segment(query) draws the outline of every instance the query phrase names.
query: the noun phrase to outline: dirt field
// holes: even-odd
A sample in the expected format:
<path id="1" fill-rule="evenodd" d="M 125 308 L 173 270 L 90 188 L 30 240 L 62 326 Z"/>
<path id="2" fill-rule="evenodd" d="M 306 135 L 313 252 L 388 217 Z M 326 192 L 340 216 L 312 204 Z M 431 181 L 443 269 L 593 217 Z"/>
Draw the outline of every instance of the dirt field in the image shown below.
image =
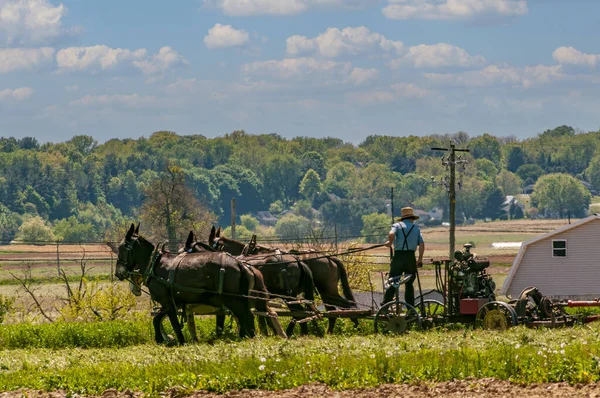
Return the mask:
<path id="1" fill-rule="evenodd" d="M 491 398 L 525 396 L 529 398 L 554 397 L 600 397 L 600 384 L 595 384 L 571 386 L 565 383 L 547 384 L 536 384 L 528 386 L 523 386 L 503 381 L 491 379 L 484 379 L 480 380 L 464 380 L 451 382 L 414 385 L 384 385 L 376 388 L 333 391 L 324 385 L 316 384 L 303 386 L 290 390 L 279 391 L 245 390 L 232 392 L 220 395 L 206 392 L 198 392 L 190 395 L 174 390 L 161 395 L 167 397 L 181 397 L 210 398 L 217 397 L 240 398 L 244 397 L 269 398 L 273 397 L 294 398 L 318 397 L 355 398 L 379 397 L 383 398 L 394 397 L 420 398 L 437 396 L 444 397 L 462 398 L 466 397 Z M 44 398 L 57 398 L 66 396 L 65 392 L 44 393 L 33 391 L 17 391 L 0 393 L 0 398 L 20 398 L 24 396 Z M 119 392 L 115 390 L 108 390 L 98 397 L 109 398 L 142 397 L 142 394 L 129 391 Z M 77 395 L 82 398 L 93 396 Z"/>

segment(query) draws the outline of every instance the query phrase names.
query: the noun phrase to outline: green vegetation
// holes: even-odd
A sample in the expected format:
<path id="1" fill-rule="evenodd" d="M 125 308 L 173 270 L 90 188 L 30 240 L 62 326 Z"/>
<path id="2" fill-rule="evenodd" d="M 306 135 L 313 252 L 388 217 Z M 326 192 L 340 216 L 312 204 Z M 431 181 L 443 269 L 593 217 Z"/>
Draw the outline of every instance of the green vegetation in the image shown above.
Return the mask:
<path id="1" fill-rule="evenodd" d="M 457 196 L 458 219 L 509 217 L 500 208 L 503 196 L 521 192 L 522 187 L 533 184 L 548 174 L 569 175 L 575 180 L 575 196 L 582 196 L 585 189 L 578 180 L 586 180 L 597 190 L 600 161 L 600 131 L 577 134 L 570 126 L 560 126 L 529 139 L 499 138 L 486 134 L 472 138 L 462 131 L 456 134 L 400 137 L 372 135 L 356 146 L 336 138 L 316 138 L 300 137 L 285 139 L 277 135 L 251 135 L 239 130 L 214 139 L 198 135 L 181 136 L 169 131 L 156 132 L 148 138 L 112 140 L 100 145 L 89 136 L 77 136 L 66 142 L 40 144 L 33 138 L 0 138 L 0 238 L 4 243 L 16 239 L 73 241 L 119 239 L 127 219 L 144 219 L 146 233 L 160 235 L 154 222 L 167 226 L 170 217 L 191 226 L 190 204 L 201 205 L 205 223 L 196 227 L 202 229 L 210 222 L 230 224 L 230 200 L 235 197 L 237 214 L 252 214 L 269 209 L 276 215 L 293 208 L 296 215 L 309 219 L 311 228 L 332 229 L 336 224 L 339 236 L 359 235 L 364 226 L 362 216 L 375 213 L 388 214 L 387 201 L 392 187 L 395 191 L 397 207 L 408 205 L 428 211 L 436 207 L 445 211 L 448 197 L 443 187 L 431 185 L 431 176 L 440 179 L 447 175 L 437 153 L 429 148 L 444 146 L 451 140 L 462 146 L 469 146 L 471 153 L 463 155 L 470 161 L 462 176 L 462 187 Z M 177 193 L 171 196 L 181 202 L 168 212 L 155 206 L 141 207 L 146 201 L 166 205 L 165 198 L 159 191 L 169 176 L 169 170 L 176 170 Z M 540 193 L 534 207 L 528 208 L 524 215 L 561 215 Z M 561 205 L 573 217 L 586 216 L 586 198 L 575 197 Z M 305 231 L 307 225 L 297 225 L 290 229 Z M 172 240 L 174 231 L 165 231 L 164 235 Z"/>
<path id="2" fill-rule="evenodd" d="M 183 392 L 202 390 L 221 392 L 246 388 L 277 390 L 314 382 L 325 383 L 335 389 L 346 389 L 393 383 L 493 377 L 525 384 L 545 382 L 591 383 L 600 380 L 599 364 L 600 348 L 597 342 L 600 332 L 596 325 L 562 330 L 534 330 L 518 327 L 502 333 L 466 330 L 443 330 L 424 332 L 412 332 L 398 337 L 337 335 L 322 338 L 312 337 L 284 340 L 273 338 L 258 338 L 246 341 L 221 341 L 178 348 L 167 348 L 148 343 L 138 336 L 148 332 L 141 326 L 129 325 L 131 331 L 122 335 L 118 342 L 130 341 L 142 345 L 113 348 L 119 345 L 102 346 L 103 333 L 111 333 L 108 328 L 97 330 L 96 323 L 80 326 L 77 336 L 65 329 L 60 331 L 83 341 L 93 336 L 102 348 L 63 348 L 53 349 L 31 346 L 26 349 L 5 349 L 0 357 L 0 390 L 7 391 L 23 388 L 46 390 L 63 390 L 74 393 L 98 394 L 109 388 L 131 389 L 154 395 L 176 386 Z"/>

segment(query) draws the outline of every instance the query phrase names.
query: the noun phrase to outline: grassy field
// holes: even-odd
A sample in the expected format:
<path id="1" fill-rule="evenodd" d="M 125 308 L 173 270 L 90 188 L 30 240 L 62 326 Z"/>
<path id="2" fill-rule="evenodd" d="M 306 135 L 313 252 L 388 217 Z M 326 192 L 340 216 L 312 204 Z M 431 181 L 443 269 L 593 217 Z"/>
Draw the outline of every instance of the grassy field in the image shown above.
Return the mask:
<path id="1" fill-rule="evenodd" d="M 129 389 L 155 395 L 175 386 L 181 392 L 204 390 L 220 392 L 244 389 L 278 390 L 316 382 L 326 384 L 334 389 L 345 389 L 375 386 L 386 383 L 418 382 L 490 377 L 526 384 L 548 382 L 588 383 L 599 381 L 600 328 L 596 325 L 560 330 L 532 330 L 520 326 L 503 333 L 472 330 L 451 330 L 443 329 L 425 332 L 412 332 L 398 337 L 368 336 L 348 332 L 322 338 L 308 337 L 285 340 L 261 337 L 246 341 L 221 340 L 178 348 L 168 348 L 151 344 L 147 326 L 135 322 L 104 325 L 80 324 L 70 332 L 63 328 L 62 333 L 53 333 L 72 343 L 55 346 L 57 341 L 43 338 L 50 330 L 20 332 L 17 325 L 9 332 L 13 335 L 35 335 L 38 341 L 48 341 L 46 345 L 38 343 L 27 348 L 2 349 L 0 357 L 0 391 L 30 388 L 49 391 L 60 390 L 83 394 L 99 394 L 110 388 Z M 78 338 L 85 349 L 73 343 L 74 335 Z M 107 346 L 106 341 L 116 342 Z"/>

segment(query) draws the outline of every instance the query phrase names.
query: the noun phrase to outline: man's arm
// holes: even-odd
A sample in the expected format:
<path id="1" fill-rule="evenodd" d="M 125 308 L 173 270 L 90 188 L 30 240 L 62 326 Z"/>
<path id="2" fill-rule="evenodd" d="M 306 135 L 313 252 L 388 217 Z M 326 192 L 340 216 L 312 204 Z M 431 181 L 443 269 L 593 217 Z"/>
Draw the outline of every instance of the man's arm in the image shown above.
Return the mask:
<path id="1" fill-rule="evenodd" d="M 425 249 L 425 245 L 424 242 L 420 242 L 419 245 L 419 254 L 417 264 L 420 267 L 424 266 L 423 265 L 423 257 Z"/>
<path id="2" fill-rule="evenodd" d="M 392 247 L 394 243 L 395 238 L 395 234 L 393 231 L 390 231 L 389 235 L 388 233 L 388 240 L 384 245 L 388 247 Z"/>

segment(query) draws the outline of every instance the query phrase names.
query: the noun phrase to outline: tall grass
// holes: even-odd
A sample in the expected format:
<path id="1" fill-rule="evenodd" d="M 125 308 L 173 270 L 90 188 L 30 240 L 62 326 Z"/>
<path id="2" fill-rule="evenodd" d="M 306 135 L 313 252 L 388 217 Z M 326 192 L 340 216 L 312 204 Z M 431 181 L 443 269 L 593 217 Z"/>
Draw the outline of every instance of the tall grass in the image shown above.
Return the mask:
<path id="1" fill-rule="evenodd" d="M 45 390 L 61 390 L 95 395 L 109 388 L 131 389 L 148 393 L 158 393 L 174 387 L 187 391 L 202 389 L 217 392 L 250 388 L 277 390 L 314 382 L 324 383 L 335 389 L 343 389 L 373 386 L 385 383 L 428 381 L 444 381 L 456 379 L 493 377 L 520 383 L 558 382 L 587 383 L 600 380 L 600 330 L 597 324 L 572 329 L 554 330 L 534 330 L 518 327 L 503 333 L 476 331 L 457 331 L 443 330 L 411 333 L 395 337 L 373 336 L 331 336 L 323 338 L 310 337 L 286 340 L 259 337 L 251 340 L 217 341 L 213 343 L 168 348 L 149 343 L 121 348 L 67 349 L 17 349 L 0 351 L 0 391 L 30 388 Z M 99 335 L 90 329 L 80 329 L 83 334 Z"/>

